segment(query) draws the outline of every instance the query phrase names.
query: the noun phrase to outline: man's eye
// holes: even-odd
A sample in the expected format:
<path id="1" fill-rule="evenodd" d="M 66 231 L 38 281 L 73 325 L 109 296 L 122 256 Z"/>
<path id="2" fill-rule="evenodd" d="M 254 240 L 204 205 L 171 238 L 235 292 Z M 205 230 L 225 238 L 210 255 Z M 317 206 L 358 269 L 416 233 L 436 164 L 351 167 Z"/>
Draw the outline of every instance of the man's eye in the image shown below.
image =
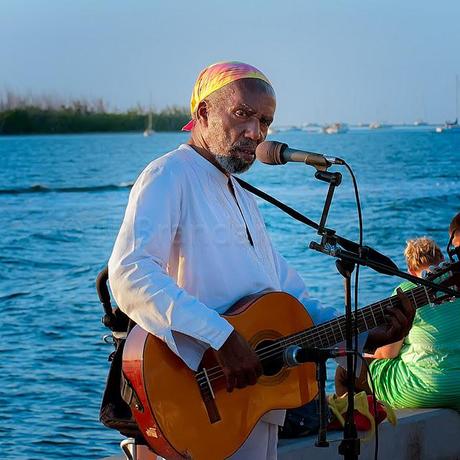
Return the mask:
<path id="1" fill-rule="evenodd" d="M 240 117 L 244 117 L 247 116 L 247 112 L 241 109 L 238 109 L 235 113 L 236 115 Z"/>

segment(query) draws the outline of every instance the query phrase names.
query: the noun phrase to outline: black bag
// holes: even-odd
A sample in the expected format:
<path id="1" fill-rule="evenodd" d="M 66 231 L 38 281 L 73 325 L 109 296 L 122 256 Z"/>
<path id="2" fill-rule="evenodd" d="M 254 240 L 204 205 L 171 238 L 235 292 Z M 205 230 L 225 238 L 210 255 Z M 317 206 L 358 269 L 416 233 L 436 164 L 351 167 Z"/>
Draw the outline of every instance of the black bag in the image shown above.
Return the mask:
<path id="1" fill-rule="evenodd" d="M 120 335 L 128 334 L 135 324 L 118 308 L 113 309 L 111 303 L 110 294 L 107 286 L 108 276 L 108 270 L 106 266 L 99 274 L 97 278 L 96 285 L 99 298 L 104 308 L 105 314 L 102 320 L 103 324 L 113 332 L 112 338 L 115 349 L 109 356 L 110 367 L 102 400 L 99 417 L 101 422 L 107 427 L 119 431 L 123 436 L 132 437 L 139 441 L 143 440 L 143 437 L 132 414 L 130 407 L 125 401 L 122 396 L 123 392 L 122 389 L 126 387 L 126 382 L 122 374 L 122 357 L 126 338 L 115 338 Z"/>
<path id="2" fill-rule="evenodd" d="M 102 400 L 100 411 L 100 420 L 106 427 L 117 430 L 125 437 L 142 438 L 142 436 L 128 404 L 123 399 L 121 395 L 122 375 L 122 357 L 125 340 L 120 340 L 116 346 L 116 350 L 110 355 L 111 363 Z"/>

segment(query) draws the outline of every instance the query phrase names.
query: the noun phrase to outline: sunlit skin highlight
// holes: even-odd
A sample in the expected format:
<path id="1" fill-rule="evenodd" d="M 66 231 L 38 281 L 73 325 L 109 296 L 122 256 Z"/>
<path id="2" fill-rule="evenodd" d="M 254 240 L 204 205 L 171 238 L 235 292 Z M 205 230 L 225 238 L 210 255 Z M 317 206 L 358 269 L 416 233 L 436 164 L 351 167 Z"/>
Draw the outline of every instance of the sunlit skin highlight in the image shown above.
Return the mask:
<path id="1" fill-rule="evenodd" d="M 452 245 L 455 247 L 459 247 L 460 245 L 460 230 L 457 230 L 454 235 L 454 238 L 452 240 Z"/>

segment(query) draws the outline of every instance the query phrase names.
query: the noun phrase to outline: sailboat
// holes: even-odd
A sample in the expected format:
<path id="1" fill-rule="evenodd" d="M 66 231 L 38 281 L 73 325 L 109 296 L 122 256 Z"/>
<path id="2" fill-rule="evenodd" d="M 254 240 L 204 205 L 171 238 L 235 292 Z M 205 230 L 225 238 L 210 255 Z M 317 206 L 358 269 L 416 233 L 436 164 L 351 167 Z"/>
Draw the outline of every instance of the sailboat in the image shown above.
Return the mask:
<path id="1" fill-rule="evenodd" d="M 323 128 L 322 126 L 322 132 L 328 134 L 340 134 L 348 132 L 348 127 L 345 123 L 335 122 L 337 123 L 332 123 L 324 126 Z"/>
<path id="2" fill-rule="evenodd" d="M 449 132 L 453 132 L 460 133 L 460 126 L 458 122 L 458 110 L 459 102 L 458 104 L 459 88 L 459 78 L 457 74 L 456 76 L 456 117 L 454 121 L 446 121 L 444 125 L 439 127 L 436 127 L 436 132 L 438 133 Z"/>
<path id="3" fill-rule="evenodd" d="M 144 137 L 148 137 L 152 135 L 154 132 L 152 128 L 153 123 L 152 111 L 150 110 L 148 114 L 148 123 L 147 127 L 144 132 Z"/>

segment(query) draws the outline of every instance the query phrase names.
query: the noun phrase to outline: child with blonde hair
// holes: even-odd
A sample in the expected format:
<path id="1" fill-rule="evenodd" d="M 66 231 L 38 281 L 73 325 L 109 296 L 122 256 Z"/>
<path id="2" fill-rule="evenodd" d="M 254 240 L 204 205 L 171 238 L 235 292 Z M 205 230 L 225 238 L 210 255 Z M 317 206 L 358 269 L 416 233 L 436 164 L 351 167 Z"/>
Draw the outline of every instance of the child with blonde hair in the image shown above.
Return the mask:
<path id="1" fill-rule="evenodd" d="M 412 328 L 407 337 L 400 341 L 377 349 L 374 355 L 375 359 L 369 364 L 378 398 L 397 408 L 408 408 L 447 407 L 460 410 L 460 358 L 458 340 L 458 332 L 460 328 L 460 298 L 451 302 L 447 301 L 439 305 L 427 305 L 417 309 Z M 424 237 L 408 241 L 405 254 L 409 272 L 419 276 L 432 265 L 438 265 L 444 258 L 439 248 L 433 240 Z M 414 288 L 416 284 L 406 281 L 400 285 L 401 289 L 406 290 Z"/>
<path id="2" fill-rule="evenodd" d="M 445 259 L 439 247 L 433 239 L 424 236 L 407 241 L 404 253 L 409 273 L 420 278 L 424 271 L 428 271 L 430 267 L 438 265 Z M 397 357 L 400 351 L 405 339 L 401 339 L 400 341 L 386 345 L 377 349 L 374 354 L 374 358 L 381 359 Z M 405 281 L 398 286 L 404 291 L 416 288 L 415 284 L 409 281 Z"/>
<path id="3" fill-rule="evenodd" d="M 428 304 L 417 309 L 411 330 L 403 340 L 377 349 L 372 358 L 367 358 L 377 398 L 395 408 L 417 408 L 446 407 L 460 410 L 460 347 L 458 337 L 460 326 L 460 299 L 432 306 Z M 434 265 L 438 265 L 444 258 L 439 248 L 433 240 L 425 237 L 408 240 L 404 253 L 409 272 L 416 276 L 421 276 L 423 271 Z M 335 377 L 336 393 L 340 396 L 346 392 L 346 372 L 339 367 Z M 453 220 L 448 232 L 452 238 L 459 236 L 453 245 L 460 245 L 460 212 Z M 370 394 L 368 374 L 363 371 L 355 383 L 357 391 L 363 390 Z M 417 286 L 406 280 L 399 288 L 407 291 Z"/>
<path id="4" fill-rule="evenodd" d="M 444 260 L 442 253 L 439 247 L 435 242 L 435 241 L 427 237 L 420 237 L 412 240 L 408 240 L 404 253 L 409 273 L 419 278 L 424 270 L 428 270 L 430 266 L 435 266 Z"/>

